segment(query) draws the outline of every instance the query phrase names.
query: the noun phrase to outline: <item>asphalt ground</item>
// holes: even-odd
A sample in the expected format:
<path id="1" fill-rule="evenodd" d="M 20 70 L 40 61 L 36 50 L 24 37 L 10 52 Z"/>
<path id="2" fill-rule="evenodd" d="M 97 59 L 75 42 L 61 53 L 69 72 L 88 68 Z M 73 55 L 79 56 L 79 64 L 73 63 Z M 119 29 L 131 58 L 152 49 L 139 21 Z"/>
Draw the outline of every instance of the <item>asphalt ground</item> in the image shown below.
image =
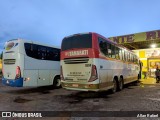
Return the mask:
<path id="1" fill-rule="evenodd" d="M 156 120 L 160 120 L 160 83 L 150 84 L 145 84 L 142 82 L 137 85 L 133 84 L 127 85 L 122 91 L 116 92 L 114 95 L 107 91 L 97 92 L 90 92 L 72 91 L 66 90 L 62 88 L 58 89 L 50 89 L 50 87 L 27 87 L 21 88 L 5 86 L 2 85 L 0 79 L 0 111 L 10 111 L 14 112 L 18 111 L 19 112 L 28 111 L 32 112 L 41 111 L 45 111 L 53 117 L 31 118 L 2 118 L 2 120 L 20 120 L 24 119 L 28 120 L 32 119 L 43 120 L 41 119 L 50 120 L 93 120 L 91 119 L 100 120 Z M 137 115 L 142 113 L 147 114 L 154 114 L 159 116 L 157 117 L 144 117 L 146 116 L 137 117 Z M 55 112 L 60 111 L 57 113 Z M 55 116 L 52 115 L 55 114 Z"/>

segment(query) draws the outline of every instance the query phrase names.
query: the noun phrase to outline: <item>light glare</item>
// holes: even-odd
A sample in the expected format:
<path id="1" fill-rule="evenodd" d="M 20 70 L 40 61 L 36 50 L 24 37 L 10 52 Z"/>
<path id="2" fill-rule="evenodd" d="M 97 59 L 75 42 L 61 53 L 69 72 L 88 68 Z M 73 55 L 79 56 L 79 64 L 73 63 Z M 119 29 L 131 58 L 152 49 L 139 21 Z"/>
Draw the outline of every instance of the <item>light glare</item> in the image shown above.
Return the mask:
<path id="1" fill-rule="evenodd" d="M 152 44 L 151 47 L 151 48 L 155 48 L 156 46 L 156 44 Z"/>

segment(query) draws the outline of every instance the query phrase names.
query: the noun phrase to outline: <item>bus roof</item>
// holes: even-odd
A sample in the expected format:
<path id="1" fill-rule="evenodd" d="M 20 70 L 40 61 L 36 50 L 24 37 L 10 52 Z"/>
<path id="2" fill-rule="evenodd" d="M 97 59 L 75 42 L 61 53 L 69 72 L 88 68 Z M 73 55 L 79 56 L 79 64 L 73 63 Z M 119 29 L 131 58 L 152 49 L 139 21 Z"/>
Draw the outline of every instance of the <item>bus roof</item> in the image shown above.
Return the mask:
<path id="1" fill-rule="evenodd" d="M 92 34 L 95 34 L 103 38 L 108 42 L 113 44 L 119 47 L 129 51 L 132 53 L 134 53 L 134 52 L 127 48 L 109 39 L 104 37 L 104 36 L 101 35 L 97 33 L 92 32 Z"/>
<path id="2" fill-rule="evenodd" d="M 12 39 L 7 41 L 8 42 L 12 41 L 16 41 L 26 43 L 31 43 L 40 45 L 45 46 L 56 48 L 60 49 L 60 47 L 58 46 L 54 46 L 43 43 L 37 42 L 39 41 L 27 40 L 19 38 L 16 39 Z"/>
<path id="3" fill-rule="evenodd" d="M 122 48 L 127 50 L 131 52 L 131 53 L 135 53 L 134 52 L 123 46 L 118 44 L 115 42 L 99 34 L 95 32 L 85 32 L 83 33 L 78 33 L 74 34 L 64 37 L 65 38 L 66 38 L 79 35 L 88 34 L 93 34 L 97 36 L 99 36 L 106 40 L 106 41 L 115 45 Z"/>
<path id="4" fill-rule="evenodd" d="M 118 44 L 115 42 L 110 40 L 99 34 L 95 32 L 85 32 L 83 33 L 79 33 L 71 35 L 64 37 L 66 38 L 79 35 L 90 34 L 94 34 L 99 36 L 103 38 L 109 42 L 111 43 Z"/>

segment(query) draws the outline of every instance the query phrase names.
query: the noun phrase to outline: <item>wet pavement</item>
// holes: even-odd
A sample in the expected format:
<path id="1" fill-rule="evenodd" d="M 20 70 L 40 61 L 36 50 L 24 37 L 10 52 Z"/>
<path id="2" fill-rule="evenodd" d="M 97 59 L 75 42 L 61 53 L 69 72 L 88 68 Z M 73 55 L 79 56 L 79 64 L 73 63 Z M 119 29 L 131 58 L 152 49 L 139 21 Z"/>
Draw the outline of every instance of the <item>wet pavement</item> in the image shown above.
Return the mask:
<path id="1" fill-rule="evenodd" d="M 141 79 L 141 81 L 140 79 L 141 83 L 150 85 L 155 84 L 156 84 L 156 79 L 153 77 L 148 77 L 145 79 Z"/>
<path id="2" fill-rule="evenodd" d="M 0 111 L 64 111 L 62 112 L 69 111 L 85 111 L 93 115 L 89 116 L 91 117 L 76 117 L 72 116 L 41 118 L 36 118 L 39 119 L 45 119 L 50 120 L 54 119 L 59 120 L 71 120 L 69 119 L 76 120 L 89 120 L 93 119 L 98 120 L 111 120 L 125 120 L 123 119 L 129 120 L 140 119 L 149 120 L 152 118 L 141 118 L 125 117 L 127 118 L 119 117 L 114 117 L 108 118 L 110 117 L 97 116 L 93 114 L 90 111 L 120 111 L 118 112 L 125 111 L 160 111 L 160 84 L 146 84 L 140 83 L 137 87 L 133 84 L 127 86 L 121 91 L 114 94 L 111 94 L 111 93 L 107 91 L 100 92 L 94 93 L 96 92 L 86 92 L 72 91 L 66 90 L 62 88 L 58 89 L 50 89 L 50 87 L 42 87 L 34 88 L 36 87 L 29 88 L 31 87 L 25 88 L 16 88 L 2 85 L 0 79 Z M 23 118 L 17 118 L 13 120 L 20 120 Z M 29 120 L 32 118 L 24 118 Z M 158 120 L 158 117 L 153 119 Z M 6 119 L 2 118 L 5 120 L 9 120 L 10 119 Z"/>

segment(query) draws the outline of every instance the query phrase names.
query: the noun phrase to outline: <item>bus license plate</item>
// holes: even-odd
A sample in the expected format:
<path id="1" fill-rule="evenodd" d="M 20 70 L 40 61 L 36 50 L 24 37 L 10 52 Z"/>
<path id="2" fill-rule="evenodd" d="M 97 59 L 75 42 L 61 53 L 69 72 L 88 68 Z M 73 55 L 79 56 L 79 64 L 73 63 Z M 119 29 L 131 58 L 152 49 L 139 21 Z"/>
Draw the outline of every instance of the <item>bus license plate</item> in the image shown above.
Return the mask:
<path id="1" fill-rule="evenodd" d="M 73 87 L 78 87 L 78 84 L 72 84 Z"/>

